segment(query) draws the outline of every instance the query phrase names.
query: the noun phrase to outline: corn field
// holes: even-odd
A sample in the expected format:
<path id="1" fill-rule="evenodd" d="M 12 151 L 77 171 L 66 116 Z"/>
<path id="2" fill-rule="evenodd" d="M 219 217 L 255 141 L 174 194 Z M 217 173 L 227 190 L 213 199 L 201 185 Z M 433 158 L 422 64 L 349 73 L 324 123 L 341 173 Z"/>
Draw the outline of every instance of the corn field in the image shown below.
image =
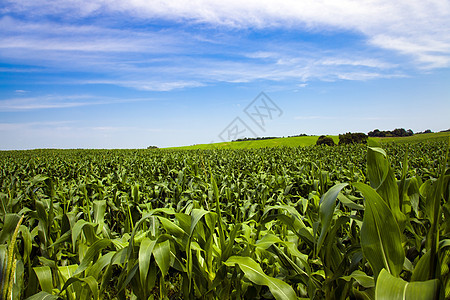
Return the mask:
<path id="1" fill-rule="evenodd" d="M 450 299 L 450 170 L 448 166 L 448 145 L 442 142 L 379 145 L 369 140 L 369 145 L 319 146 L 300 148 L 274 148 L 247 150 L 203 150 L 199 151 L 153 150 L 41 150 L 0 152 L 0 245 L 1 299 L 314 299 Z"/>

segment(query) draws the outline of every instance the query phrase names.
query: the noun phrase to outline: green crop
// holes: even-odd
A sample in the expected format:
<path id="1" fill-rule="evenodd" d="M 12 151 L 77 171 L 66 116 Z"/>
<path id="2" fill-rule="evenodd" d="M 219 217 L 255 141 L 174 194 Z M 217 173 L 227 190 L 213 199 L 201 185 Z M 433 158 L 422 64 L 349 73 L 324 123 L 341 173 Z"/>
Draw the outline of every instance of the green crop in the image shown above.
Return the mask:
<path id="1" fill-rule="evenodd" d="M 368 146 L 356 145 L 328 147 L 318 146 L 299 148 L 269 148 L 238 150 L 44 150 L 0 152 L 0 245 L 1 299 L 290 299 L 444 299 L 450 297 L 450 175 L 446 142 L 380 145 L 370 140 Z"/>

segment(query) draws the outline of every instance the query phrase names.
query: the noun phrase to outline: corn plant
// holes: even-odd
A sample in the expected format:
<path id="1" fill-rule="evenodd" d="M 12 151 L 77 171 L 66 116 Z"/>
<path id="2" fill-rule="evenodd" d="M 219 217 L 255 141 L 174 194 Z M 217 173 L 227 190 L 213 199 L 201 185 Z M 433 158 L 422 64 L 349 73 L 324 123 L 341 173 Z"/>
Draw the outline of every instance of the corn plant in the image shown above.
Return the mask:
<path id="1" fill-rule="evenodd" d="M 445 143 L 379 145 L 370 141 L 368 146 L 356 145 L 330 147 L 282 148 L 243 150 L 205 150 L 185 151 L 169 150 L 41 150 L 0 152 L 0 245 L 1 299 L 313 299 L 444 299 L 450 297 L 449 253 L 450 249 L 450 174 Z"/>

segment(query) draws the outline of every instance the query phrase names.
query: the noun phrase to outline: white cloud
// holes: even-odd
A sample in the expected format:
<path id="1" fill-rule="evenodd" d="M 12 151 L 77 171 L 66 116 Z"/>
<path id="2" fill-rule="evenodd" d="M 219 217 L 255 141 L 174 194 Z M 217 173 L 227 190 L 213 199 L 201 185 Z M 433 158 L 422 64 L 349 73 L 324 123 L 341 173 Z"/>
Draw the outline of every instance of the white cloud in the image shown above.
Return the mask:
<path id="1" fill-rule="evenodd" d="M 126 0 L 107 1 L 101 0 L 73 0 L 57 1 L 39 0 L 33 1 L 15 0 L 5 2 L 3 12 L 16 11 L 33 15 L 61 14 L 71 18 L 106 14 L 110 12 L 124 13 L 137 18 L 146 19 L 161 18 L 179 22 L 187 22 L 238 28 L 252 27 L 257 28 L 277 27 L 306 28 L 310 30 L 338 30 L 343 29 L 359 32 L 367 36 L 369 42 L 383 48 L 407 52 L 420 61 L 420 57 L 426 55 L 449 55 L 450 35 L 450 2 L 443 0 L 416 1 L 408 0 L 391 1 L 385 0 L 371 1 L 335 0 L 305 0 L 301 1 L 291 0 L 278 1 L 272 0 L 230 0 L 226 1 L 212 0 L 204 0 L 188 1 L 184 0 L 162 1 Z M 448 61 L 432 61 L 433 67 L 446 66 Z"/>
<path id="2" fill-rule="evenodd" d="M 0 100 L 0 111 L 19 111 L 40 109 L 57 108 L 65 108 L 81 106 L 90 105 L 94 103 L 89 101 L 91 97 L 85 96 L 42 96 L 40 97 L 28 97 L 12 98 L 8 99 Z"/>
<path id="3" fill-rule="evenodd" d="M 145 91 L 169 91 L 177 89 L 199 87 L 204 86 L 204 84 L 200 82 L 192 81 L 160 81 L 140 79 L 136 80 L 98 80 L 94 79 L 90 80 L 79 81 L 79 83 L 88 84 L 105 84 L 116 85 L 126 87 L 130 87 L 138 90 Z"/>
<path id="4" fill-rule="evenodd" d="M 0 19 L 0 57 L 44 68 L 49 72 L 60 71 L 90 72 L 85 82 L 112 84 L 150 91 L 169 91 L 175 89 L 203 86 L 215 82 L 243 83 L 261 80 L 281 81 L 290 80 L 297 84 L 313 79 L 328 80 L 364 80 L 402 76 L 404 70 L 412 68 L 432 69 L 450 66 L 450 1 L 365 1 L 343 0 L 339 1 L 291 0 L 279 1 L 265 0 L 231 1 L 201 0 L 190 1 L 98 0 L 31 1 L 21 0 L 7 1 L 0 10 L 5 15 L 12 12 L 26 16 L 21 20 L 7 16 Z M 365 42 L 358 49 L 346 48 L 337 51 L 332 44 L 328 49 L 321 49 L 313 44 L 301 44 L 302 35 L 304 31 L 333 33 L 344 31 L 365 37 Z M 273 28 L 287 28 L 294 32 L 298 29 L 299 41 L 289 41 L 290 45 L 280 45 L 266 41 L 249 41 L 243 32 L 248 28 L 258 29 Z M 157 23 L 161 18 L 180 25 L 169 28 L 154 26 L 150 30 L 127 27 L 122 29 L 111 21 L 111 16 L 143 22 Z M 78 25 L 83 17 L 94 17 L 97 21 L 91 25 Z M 373 53 L 387 50 L 398 54 L 394 60 L 389 56 Z M 41 17 L 57 15 L 62 22 L 51 22 Z M 38 68 L 24 68 L 23 72 L 42 71 Z M 1 67 L 8 72 L 19 71 L 16 67 L 9 68 Z M 245 44 L 247 49 L 238 49 L 240 44 Z M 226 57 L 237 57 L 230 62 Z"/>
<path id="5" fill-rule="evenodd" d="M 175 37 L 173 33 L 166 31 L 162 33 L 156 32 L 147 32 L 108 28 L 100 26 L 74 25 L 64 25 L 60 23 L 50 22 L 29 22 L 22 21 L 9 17 L 4 17 L 0 19 L 0 27 L 2 31 L 0 35 L 0 49 L 15 49 L 19 48 L 37 51 L 41 50 L 52 51 L 106 52 L 134 52 L 157 53 L 168 53 L 174 51 L 174 45 L 178 44 L 178 40 L 179 36 Z"/>
<path id="6" fill-rule="evenodd" d="M 151 101 L 151 98 L 142 98 L 120 99 L 87 95 L 44 95 L 46 96 L 23 97 L 11 98 L 0 100 L 0 112 L 15 111 L 21 111 L 45 109 L 69 108 L 86 106 L 97 105 L 103 105 L 115 103 L 119 103 L 145 101 Z"/>
<path id="7" fill-rule="evenodd" d="M 73 121 L 52 121 L 48 122 L 27 122 L 5 123 L 0 123 L 0 131 L 11 132 L 16 132 L 24 130 L 29 130 L 33 129 L 35 130 L 39 128 L 47 127 L 52 128 L 68 128 L 69 123 L 70 124 L 75 122 Z"/>

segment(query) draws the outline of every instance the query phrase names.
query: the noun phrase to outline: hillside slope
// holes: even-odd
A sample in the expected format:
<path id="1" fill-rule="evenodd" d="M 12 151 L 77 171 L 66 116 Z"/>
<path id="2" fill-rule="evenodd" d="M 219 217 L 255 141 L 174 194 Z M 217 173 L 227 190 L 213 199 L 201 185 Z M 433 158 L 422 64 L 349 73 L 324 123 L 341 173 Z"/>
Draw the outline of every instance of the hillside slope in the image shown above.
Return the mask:
<path id="1" fill-rule="evenodd" d="M 248 149 L 283 146 L 292 147 L 301 147 L 310 146 L 315 144 L 319 136 L 302 136 L 296 137 L 279 138 L 263 140 L 244 141 L 232 142 L 226 142 L 207 144 L 200 144 L 189 146 L 163 148 L 166 149 L 193 150 L 200 149 Z M 435 133 L 419 134 L 407 137 L 397 137 L 371 138 L 383 143 L 389 143 L 393 142 L 398 143 L 412 143 L 442 140 L 448 140 L 450 137 L 450 132 L 441 132 Z M 338 136 L 330 136 L 334 140 L 336 144 L 340 141 Z"/>

